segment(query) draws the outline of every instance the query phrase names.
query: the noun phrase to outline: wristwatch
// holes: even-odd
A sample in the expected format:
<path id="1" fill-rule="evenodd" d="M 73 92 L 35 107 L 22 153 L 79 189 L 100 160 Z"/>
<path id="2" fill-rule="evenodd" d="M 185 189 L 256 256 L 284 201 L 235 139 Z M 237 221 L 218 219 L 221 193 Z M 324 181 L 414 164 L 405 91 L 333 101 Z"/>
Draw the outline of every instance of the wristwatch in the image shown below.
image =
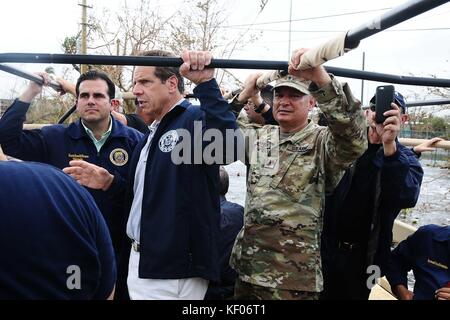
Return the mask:
<path id="1" fill-rule="evenodd" d="M 261 113 L 264 109 L 266 105 L 267 104 L 263 101 L 261 104 L 256 107 L 255 105 L 254 110 L 257 113 Z"/>

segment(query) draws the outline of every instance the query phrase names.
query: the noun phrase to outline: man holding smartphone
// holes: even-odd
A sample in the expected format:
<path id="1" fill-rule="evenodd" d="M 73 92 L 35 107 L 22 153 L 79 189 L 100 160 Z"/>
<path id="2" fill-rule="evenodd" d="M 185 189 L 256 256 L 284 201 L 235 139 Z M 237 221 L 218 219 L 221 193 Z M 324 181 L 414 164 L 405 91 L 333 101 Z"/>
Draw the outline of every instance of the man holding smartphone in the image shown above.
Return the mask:
<path id="1" fill-rule="evenodd" d="M 376 277 L 382 276 L 389 257 L 393 223 L 401 209 L 412 207 L 416 204 L 419 195 L 423 174 L 421 166 L 413 152 L 398 142 L 398 136 L 401 124 L 407 120 L 405 100 L 400 93 L 395 92 L 391 109 L 382 114 L 387 118 L 381 123 L 376 123 L 375 96 L 371 101 L 371 109 L 365 111 L 368 122 L 368 149 L 347 171 L 334 192 L 327 196 L 321 246 L 324 277 L 324 288 L 322 299 L 368 299 L 372 285 L 368 280 L 372 273 L 366 270 L 376 270 Z"/>

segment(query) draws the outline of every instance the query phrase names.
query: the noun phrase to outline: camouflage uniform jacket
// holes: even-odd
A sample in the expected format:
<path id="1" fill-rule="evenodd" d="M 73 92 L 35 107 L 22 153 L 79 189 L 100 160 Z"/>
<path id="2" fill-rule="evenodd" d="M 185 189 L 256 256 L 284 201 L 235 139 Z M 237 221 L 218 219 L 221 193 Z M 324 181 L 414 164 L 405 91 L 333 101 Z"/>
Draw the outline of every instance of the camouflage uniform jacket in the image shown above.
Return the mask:
<path id="1" fill-rule="evenodd" d="M 244 226 L 237 237 L 230 261 L 242 281 L 266 287 L 288 290 L 319 292 L 323 289 L 320 252 L 320 239 L 325 193 L 333 190 L 342 176 L 346 168 L 366 150 L 367 142 L 365 122 L 360 106 L 360 102 L 354 99 L 347 84 L 341 84 L 332 76 L 332 82 L 324 87 L 319 89 L 312 84 L 309 89 L 327 118 L 330 127 L 321 127 L 311 122 L 300 131 L 278 142 L 279 130 L 277 126 L 268 126 L 250 129 L 245 123 L 241 127 L 245 137 L 253 136 L 253 144 L 251 137 L 246 152 L 253 151 L 246 155 L 249 160 Z M 254 150 L 271 150 L 262 155 Z"/>

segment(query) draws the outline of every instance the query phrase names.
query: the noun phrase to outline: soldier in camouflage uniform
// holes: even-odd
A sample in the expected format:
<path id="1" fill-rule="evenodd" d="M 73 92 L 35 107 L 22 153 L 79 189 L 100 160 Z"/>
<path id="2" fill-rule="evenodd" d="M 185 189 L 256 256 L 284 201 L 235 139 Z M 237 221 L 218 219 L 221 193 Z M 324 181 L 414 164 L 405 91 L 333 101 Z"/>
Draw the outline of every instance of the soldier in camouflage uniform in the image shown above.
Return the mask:
<path id="1" fill-rule="evenodd" d="M 347 84 L 340 84 L 332 75 L 328 75 L 322 66 L 300 72 L 289 66 L 290 75 L 277 81 L 274 88 L 274 101 L 273 114 L 280 127 L 268 125 L 250 130 L 251 123 L 242 126 L 244 134 L 249 139 L 247 151 L 254 151 L 247 154 L 249 173 L 245 211 L 244 226 L 237 237 L 230 262 L 239 275 L 235 290 L 235 299 L 316 299 L 323 286 L 320 252 L 320 239 L 325 192 L 331 192 L 339 181 L 345 169 L 366 150 L 367 144 L 365 121 L 358 101 L 354 98 Z M 329 127 L 320 127 L 308 120 L 308 113 L 317 102 L 328 121 Z M 238 100 L 244 101 L 256 92 L 257 75 L 248 80 Z M 293 65 L 297 65 L 303 51 L 294 52 Z M 300 81 L 300 77 L 312 83 Z"/>

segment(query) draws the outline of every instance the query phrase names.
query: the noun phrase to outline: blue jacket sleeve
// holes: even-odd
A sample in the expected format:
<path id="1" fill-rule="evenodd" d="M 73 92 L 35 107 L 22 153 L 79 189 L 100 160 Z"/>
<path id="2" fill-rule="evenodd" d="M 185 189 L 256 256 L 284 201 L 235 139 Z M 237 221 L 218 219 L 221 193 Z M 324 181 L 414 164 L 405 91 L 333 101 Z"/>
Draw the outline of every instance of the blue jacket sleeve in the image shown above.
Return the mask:
<path id="1" fill-rule="evenodd" d="M 31 104 L 22 102 L 16 99 L 8 109 L 0 120 L 0 144 L 6 154 L 23 160 L 30 161 L 45 162 L 44 158 L 47 153 L 45 141 L 41 130 L 37 129 L 31 130 L 23 130 L 23 124 L 26 118 L 26 113 L 30 105 Z"/>
<path id="2" fill-rule="evenodd" d="M 235 117 L 231 110 L 229 105 L 222 96 L 218 85 L 215 79 L 212 79 L 208 81 L 200 84 L 192 91 L 199 100 L 201 105 L 201 110 L 205 112 L 205 129 L 217 129 L 224 131 L 227 129 L 236 129 L 237 127 Z"/>
<path id="3" fill-rule="evenodd" d="M 117 276 L 117 269 L 115 256 L 109 231 L 100 211 L 95 207 L 95 216 L 97 219 L 96 240 L 96 245 L 101 272 L 98 286 L 93 299 L 100 300 L 108 298 L 114 288 Z"/>
<path id="4" fill-rule="evenodd" d="M 407 148 L 397 142 L 397 150 L 395 154 L 388 157 L 384 157 L 381 180 L 381 189 L 383 190 L 382 199 L 383 203 L 387 204 L 391 207 L 399 209 L 414 207 L 418 199 L 423 176 L 423 170 L 416 156 Z"/>
<path id="5" fill-rule="evenodd" d="M 417 237 L 417 232 L 401 242 L 399 244 L 391 253 L 388 265 L 386 272 L 386 276 L 392 288 L 398 285 L 403 285 L 408 288 L 407 273 L 412 269 L 414 256 L 414 243 Z"/>
<path id="6" fill-rule="evenodd" d="M 194 93 L 201 103 L 200 109 L 204 112 L 202 127 L 203 134 L 205 134 L 206 130 L 213 129 L 219 130 L 222 138 L 221 149 L 221 154 L 223 157 L 219 164 L 224 164 L 231 163 L 237 160 L 239 156 L 238 149 L 241 147 L 244 140 L 240 130 L 237 130 L 236 119 L 227 101 L 225 101 L 221 94 L 219 87 L 215 79 L 210 80 L 200 84 L 194 89 Z M 210 147 L 208 141 L 203 141 L 203 149 Z M 231 135 L 226 133 L 232 133 Z"/>
<path id="7" fill-rule="evenodd" d="M 123 177 L 121 176 L 119 172 L 115 171 L 113 174 L 114 177 L 112 182 L 110 186 L 106 191 L 107 194 L 111 201 L 117 205 L 122 205 L 125 200 L 126 189 L 127 185 L 127 180 Z"/>

